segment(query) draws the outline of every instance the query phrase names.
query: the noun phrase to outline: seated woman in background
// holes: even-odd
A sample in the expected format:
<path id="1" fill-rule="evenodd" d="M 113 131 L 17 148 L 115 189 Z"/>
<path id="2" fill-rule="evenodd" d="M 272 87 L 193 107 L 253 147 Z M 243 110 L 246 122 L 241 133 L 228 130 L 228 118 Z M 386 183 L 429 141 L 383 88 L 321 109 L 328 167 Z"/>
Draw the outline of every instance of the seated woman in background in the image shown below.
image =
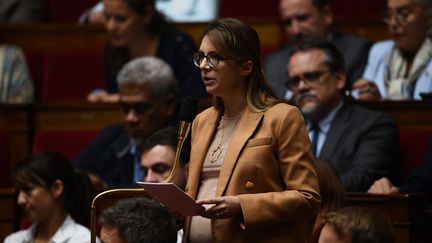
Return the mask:
<path id="1" fill-rule="evenodd" d="M 0 45 L 0 103 L 19 104 L 27 104 L 33 102 L 34 98 L 34 89 L 32 80 L 27 67 L 26 61 L 21 48 L 17 46 L 11 45 Z"/>
<path id="2" fill-rule="evenodd" d="M 353 84 L 353 89 L 359 89 L 359 94 L 358 99 L 363 100 L 378 100 L 382 98 L 394 100 L 403 99 L 421 99 L 420 93 L 428 93 L 432 92 L 432 80 L 430 76 L 432 75 L 432 43 L 428 32 L 431 25 L 431 19 L 432 1 L 412 0 L 387 0 L 387 11 L 384 17 L 384 21 L 388 24 L 388 27 L 392 40 L 383 41 L 375 44 L 371 49 L 367 66 L 364 72 L 362 79 Z"/>
<path id="3" fill-rule="evenodd" d="M 19 231 L 10 235 L 5 239 L 5 243 L 42 242 L 90 242 L 90 231 L 85 227 L 75 222 L 85 221 L 89 217 L 90 199 L 89 187 L 86 187 L 88 179 L 76 173 L 72 165 L 65 157 L 58 153 L 54 152 L 42 152 L 31 156 L 29 158 L 18 163 L 14 171 L 14 180 L 19 193 L 17 202 L 24 210 L 29 219 L 34 224 L 28 229 Z"/>
<path id="4" fill-rule="evenodd" d="M 173 24 L 168 23 L 164 16 L 160 12 L 155 9 L 155 0 L 104 0 L 104 12 L 105 26 L 110 40 L 104 51 L 104 56 L 105 76 L 107 84 L 107 90 L 98 90 L 91 93 L 88 97 L 88 101 L 117 101 L 119 96 L 115 95 L 118 91 L 116 80 L 117 74 L 125 63 L 135 58 L 145 56 L 155 56 L 160 58 L 167 62 L 172 68 L 179 85 L 180 92 L 180 96 L 206 97 L 207 95 L 199 72 L 194 66 L 192 60 L 193 53 L 196 49 L 194 42 L 187 34 L 177 31 Z"/>

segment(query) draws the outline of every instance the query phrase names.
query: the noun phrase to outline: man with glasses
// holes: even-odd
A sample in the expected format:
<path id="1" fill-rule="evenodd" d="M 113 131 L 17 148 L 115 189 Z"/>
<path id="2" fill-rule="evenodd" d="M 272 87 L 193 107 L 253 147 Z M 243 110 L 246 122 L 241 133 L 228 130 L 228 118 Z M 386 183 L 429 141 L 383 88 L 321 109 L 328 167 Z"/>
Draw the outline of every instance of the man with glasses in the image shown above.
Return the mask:
<path id="1" fill-rule="evenodd" d="M 340 50 L 344 57 L 347 76 L 346 90 L 351 90 L 351 84 L 361 76 L 367 61 L 367 57 L 371 42 L 366 39 L 343 33 L 331 31 L 331 26 L 333 22 L 333 16 L 331 8 L 326 0 L 280 0 L 279 7 L 281 18 L 281 22 L 285 28 L 289 42 L 283 49 L 268 56 L 265 65 L 265 71 L 267 79 L 276 92 L 279 98 L 290 99 L 290 94 L 284 85 L 286 78 L 286 70 L 285 66 L 293 46 L 312 38 L 330 41 Z"/>
<path id="2" fill-rule="evenodd" d="M 361 100 L 378 100 L 382 98 L 394 100 L 407 99 L 421 99 L 421 93 L 432 93 L 432 43 L 429 32 L 432 22 L 432 0 L 387 0 L 387 8 L 383 20 L 387 24 L 392 40 L 383 41 L 375 44 L 371 49 L 367 66 L 363 74 L 363 78 L 359 80 L 352 86 L 358 90 L 356 97 Z"/>
<path id="3" fill-rule="evenodd" d="M 119 86 L 120 106 L 124 113 L 124 125 L 117 125 L 103 129 L 98 137 L 82 152 L 74 162 L 77 167 L 88 171 L 93 182 L 105 184 L 109 187 L 134 186 L 136 181 L 143 181 L 143 176 L 140 166 L 140 155 L 138 148 L 146 138 L 156 131 L 173 123 L 176 105 L 177 93 L 177 82 L 169 65 L 156 57 L 144 57 L 133 60 L 126 64 L 118 74 L 117 81 Z"/>
<path id="4" fill-rule="evenodd" d="M 288 74 L 288 80 L 285 84 L 293 93 L 293 100 L 295 104 L 302 112 L 306 120 L 315 157 L 329 162 L 335 167 L 346 190 L 350 191 L 365 192 L 375 180 L 383 175 L 397 179 L 399 165 L 397 161 L 398 139 L 398 131 L 396 123 L 388 116 L 383 113 L 366 109 L 360 106 L 346 102 L 344 98 L 344 90 L 346 79 L 343 57 L 334 45 L 328 42 L 307 42 L 293 49 L 287 64 Z"/>

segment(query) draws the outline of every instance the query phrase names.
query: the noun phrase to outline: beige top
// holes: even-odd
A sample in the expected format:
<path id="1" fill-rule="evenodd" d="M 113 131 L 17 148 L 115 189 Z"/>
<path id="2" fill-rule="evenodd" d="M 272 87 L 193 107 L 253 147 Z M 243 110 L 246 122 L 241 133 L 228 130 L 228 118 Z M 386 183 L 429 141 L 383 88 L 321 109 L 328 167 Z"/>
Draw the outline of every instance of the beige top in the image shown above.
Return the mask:
<path id="1" fill-rule="evenodd" d="M 201 178 L 201 182 L 196 200 L 213 198 L 215 197 L 221 166 L 227 149 L 231 141 L 240 116 L 232 118 L 226 118 L 222 117 L 216 132 L 207 152 L 202 169 Z M 211 224 L 211 220 L 200 216 L 196 216 L 191 219 L 190 241 L 191 243 L 195 242 L 200 243 L 212 242 Z M 204 205 L 207 207 L 211 207 L 211 205 Z M 220 151 L 218 151 L 218 146 L 220 147 Z"/>

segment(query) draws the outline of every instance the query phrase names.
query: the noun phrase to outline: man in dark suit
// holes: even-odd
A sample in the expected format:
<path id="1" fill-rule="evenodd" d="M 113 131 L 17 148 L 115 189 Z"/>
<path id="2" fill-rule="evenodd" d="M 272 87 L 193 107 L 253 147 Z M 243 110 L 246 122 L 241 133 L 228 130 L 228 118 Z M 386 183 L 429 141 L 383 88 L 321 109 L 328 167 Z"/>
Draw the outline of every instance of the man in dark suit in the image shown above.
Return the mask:
<path id="1" fill-rule="evenodd" d="M 388 178 L 384 177 L 374 182 L 374 184 L 369 188 L 368 193 L 375 194 L 392 194 L 400 192 L 423 192 L 427 194 L 430 203 L 432 203 L 432 142 L 431 142 L 428 150 L 424 160 L 422 164 L 412 172 L 405 182 L 404 182 L 398 187 L 393 184 Z"/>
<path id="2" fill-rule="evenodd" d="M 380 112 L 369 110 L 358 105 L 347 103 L 344 99 L 344 90 L 346 79 L 343 57 L 334 45 L 328 42 L 308 42 L 293 49 L 292 55 L 288 61 L 288 80 L 285 85 L 293 92 L 293 101 L 301 110 L 306 119 L 310 137 L 312 141 L 313 150 L 316 157 L 330 162 L 336 169 L 346 190 L 351 191 L 366 191 L 375 180 L 384 176 L 397 179 L 399 163 L 397 161 L 398 139 L 398 129 L 396 123 L 388 116 Z"/>
<path id="3" fill-rule="evenodd" d="M 347 81 L 345 89 L 351 90 L 351 84 L 361 77 L 367 61 L 369 49 L 372 43 L 369 40 L 344 33 L 334 32 L 330 30 L 333 20 L 332 10 L 326 0 L 280 0 L 279 6 L 281 17 L 281 21 L 284 26 L 288 36 L 289 42 L 283 49 L 277 52 L 270 54 L 266 60 L 265 67 L 265 72 L 269 82 L 280 98 L 290 98 L 290 93 L 287 94 L 287 88 L 283 85 L 287 78 L 286 68 L 286 63 L 290 55 L 293 45 L 298 44 L 311 38 L 325 40 L 332 42 L 344 56 Z"/>
<path id="4" fill-rule="evenodd" d="M 172 123 L 173 118 L 175 111 L 177 92 L 177 84 L 170 66 L 158 58 L 152 57 L 143 57 L 131 61 L 124 66 L 120 72 L 117 79 L 119 86 L 120 105 L 124 113 L 124 125 L 118 125 L 103 129 L 100 135 L 84 150 L 79 155 L 73 162 L 79 168 L 89 172 L 92 182 L 96 184 L 103 183 L 110 187 L 133 186 L 137 180 L 142 181 L 143 177 L 140 167 L 140 155 L 138 149 L 143 140 L 156 131 Z"/>

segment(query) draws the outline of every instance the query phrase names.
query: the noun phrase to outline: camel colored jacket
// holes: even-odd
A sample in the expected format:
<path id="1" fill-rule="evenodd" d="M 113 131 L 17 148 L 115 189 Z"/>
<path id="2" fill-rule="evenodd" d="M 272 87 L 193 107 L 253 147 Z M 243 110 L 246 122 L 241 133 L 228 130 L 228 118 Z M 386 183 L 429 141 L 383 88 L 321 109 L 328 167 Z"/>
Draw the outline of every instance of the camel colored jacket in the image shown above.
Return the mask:
<path id="1" fill-rule="evenodd" d="M 255 112 L 247 108 L 240 119 L 237 129 L 227 150 L 222 164 L 215 197 L 234 195 L 239 196 L 243 217 L 211 220 L 213 242 L 305 242 L 308 237 L 320 203 L 320 197 L 309 137 L 300 111 L 293 106 L 280 103 L 264 111 Z M 186 191 L 191 197 L 196 198 L 199 187 L 203 161 L 222 115 L 212 107 L 197 115 L 192 128 L 192 147 L 189 168 L 189 176 Z M 185 242 L 188 242 L 190 218 L 185 221 Z"/>

